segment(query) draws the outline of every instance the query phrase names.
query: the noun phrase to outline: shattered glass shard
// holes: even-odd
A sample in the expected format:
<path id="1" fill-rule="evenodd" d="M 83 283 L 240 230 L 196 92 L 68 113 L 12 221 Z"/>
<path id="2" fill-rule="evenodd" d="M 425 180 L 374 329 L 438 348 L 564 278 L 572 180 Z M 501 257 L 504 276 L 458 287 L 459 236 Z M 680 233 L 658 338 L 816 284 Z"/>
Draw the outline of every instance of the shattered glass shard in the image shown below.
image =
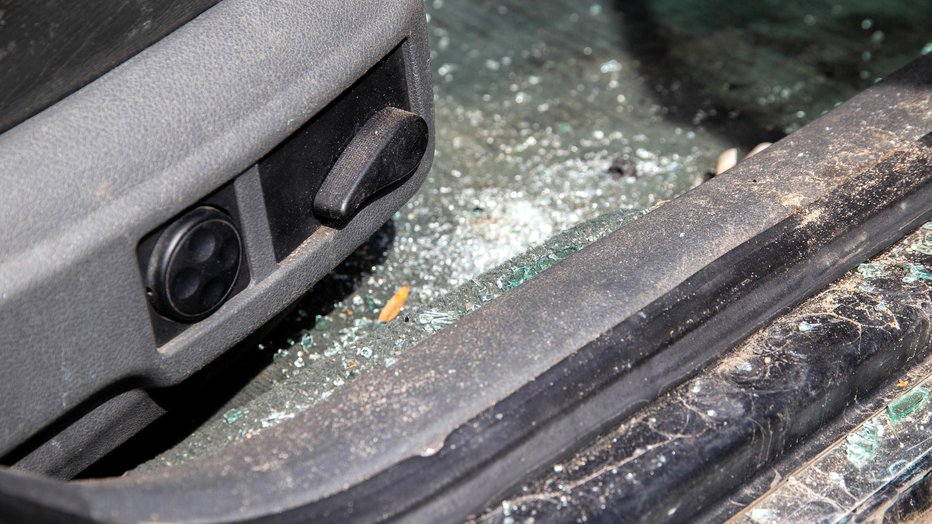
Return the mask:
<path id="1" fill-rule="evenodd" d="M 923 233 L 918 241 L 911 245 L 911 249 L 915 252 L 926 255 L 932 255 L 932 232 L 923 232 Z"/>
<path id="2" fill-rule="evenodd" d="M 869 463 L 876 456 L 880 443 L 883 432 L 883 426 L 875 421 L 872 420 L 864 425 L 861 429 L 856 432 L 849 434 L 846 440 L 847 444 L 846 453 L 848 460 L 856 467 L 860 469 Z"/>
<path id="3" fill-rule="evenodd" d="M 903 282 L 908 284 L 917 282 L 920 280 L 932 280 L 932 273 L 923 264 L 915 263 L 909 263 L 904 266 L 905 274 L 903 278 Z"/>
<path id="4" fill-rule="evenodd" d="M 541 257 L 536 260 L 529 266 L 518 266 L 513 269 L 509 276 L 499 279 L 497 284 L 500 289 L 511 289 L 519 286 L 544 271 L 583 248 L 576 246 L 572 246 L 567 248 L 561 249 Z"/>
<path id="5" fill-rule="evenodd" d="M 887 405 L 887 413 L 890 419 L 895 422 L 902 420 L 925 405 L 929 397 L 929 393 L 925 388 L 917 387 L 896 399 Z"/>
<path id="6" fill-rule="evenodd" d="M 799 323 L 798 327 L 799 331 L 804 332 L 810 332 L 816 330 L 822 326 L 822 324 L 817 322 L 809 322 L 804 320 Z"/>
<path id="7" fill-rule="evenodd" d="M 872 279 L 882 277 L 884 273 L 882 266 L 875 264 L 867 263 L 858 265 L 857 271 L 861 274 L 863 278 L 868 279 Z"/>
<path id="8" fill-rule="evenodd" d="M 238 421 L 243 415 L 243 413 L 240 409 L 234 408 L 224 413 L 223 418 L 226 423 L 231 425 Z"/>

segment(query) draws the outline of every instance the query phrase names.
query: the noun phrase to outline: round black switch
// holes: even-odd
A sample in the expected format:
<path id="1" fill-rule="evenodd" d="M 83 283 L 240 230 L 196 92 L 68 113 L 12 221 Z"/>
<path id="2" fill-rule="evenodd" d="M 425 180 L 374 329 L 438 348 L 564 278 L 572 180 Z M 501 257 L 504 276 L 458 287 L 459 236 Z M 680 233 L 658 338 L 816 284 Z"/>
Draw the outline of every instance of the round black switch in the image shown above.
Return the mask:
<path id="1" fill-rule="evenodd" d="M 229 297 L 239 274 L 242 256 L 242 242 L 236 227 L 228 215 L 215 208 L 203 206 L 195 209 L 170 224 L 160 235 L 150 258 L 147 274 L 147 285 L 153 305 L 162 315 L 185 322 L 191 322 L 202 319 L 214 312 Z"/>

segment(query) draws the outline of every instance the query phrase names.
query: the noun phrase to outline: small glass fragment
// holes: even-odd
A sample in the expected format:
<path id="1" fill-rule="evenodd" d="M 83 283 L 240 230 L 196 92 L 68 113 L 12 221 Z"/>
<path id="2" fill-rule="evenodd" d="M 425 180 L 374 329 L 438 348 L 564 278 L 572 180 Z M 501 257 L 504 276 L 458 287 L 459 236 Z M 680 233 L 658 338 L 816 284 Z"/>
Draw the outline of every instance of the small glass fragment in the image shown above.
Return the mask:
<path id="1" fill-rule="evenodd" d="M 763 523 L 776 522 L 778 519 L 778 514 L 775 510 L 768 508 L 756 508 L 750 512 L 750 517 L 753 522 Z"/>
<path id="2" fill-rule="evenodd" d="M 526 266 L 516 266 L 509 275 L 501 277 L 497 282 L 497 286 L 501 289 L 510 289 L 515 288 L 556 264 L 581 249 L 580 247 L 572 246 L 572 247 L 561 249 L 539 258 L 533 264 Z"/>
<path id="3" fill-rule="evenodd" d="M 798 327 L 799 331 L 806 332 L 810 332 L 816 330 L 823 325 L 820 323 L 811 323 L 804 320 L 799 323 Z"/>
<path id="4" fill-rule="evenodd" d="M 622 65 L 618 60 L 613 59 L 603 63 L 600 67 L 600 71 L 604 74 L 621 71 Z"/>
<path id="5" fill-rule="evenodd" d="M 913 251 L 921 254 L 928 255 L 932 255 L 932 232 L 923 232 L 918 240 L 910 246 Z"/>
<path id="6" fill-rule="evenodd" d="M 301 346 L 304 350 L 310 350 L 314 345 L 314 341 L 313 336 L 306 332 L 302 337 L 300 342 Z"/>
<path id="7" fill-rule="evenodd" d="M 530 268 L 526 266 L 519 266 L 514 269 L 511 274 L 504 278 L 499 280 L 498 285 L 499 289 L 510 289 L 518 286 L 534 276 L 534 274 Z"/>
<path id="8" fill-rule="evenodd" d="M 382 309 L 383 305 L 372 296 L 368 294 L 366 294 L 363 299 L 366 307 L 370 312 L 378 312 Z"/>
<path id="9" fill-rule="evenodd" d="M 846 452 L 847 458 L 851 464 L 860 469 L 869 463 L 876 456 L 880 443 L 883 432 L 883 428 L 881 424 L 872 420 L 864 425 L 861 429 L 856 432 L 849 434 L 846 439 Z"/>
<path id="10" fill-rule="evenodd" d="M 895 422 L 903 419 L 924 406 L 929 396 L 929 391 L 921 387 L 917 387 L 901 396 L 896 399 L 887 405 L 887 412 L 890 419 Z"/>
<path id="11" fill-rule="evenodd" d="M 319 331 L 325 331 L 331 326 L 331 321 L 325 317 L 318 314 L 315 318 L 314 328 Z"/>
<path id="12" fill-rule="evenodd" d="M 884 274 L 883 268 L 879 265 L 868 263 L 863 263 L 858 266 L 857 270 L 863 278 L 868 279 L 872 279 L 882 277 Z"/>
<path id="13" fill-rule="evenodd" d="M 456 319 L 455 315 L 447 312 L 431 311 L 423 311 L 418 316 L 418 323 L 424 326 L 427 331 L 432 332 L 440 329 L 443 327 L 454 323 Z"/>
<path id="14" fill-rule="evenodd" d="M 932 280 L 932 273 L 923 264 L 913 263 L 907 263 L 904 268 L 906 273 L 902 280 L 905 283 L 909 284 L 917 282 L 920 280 Z"/>
<path id="15" fill-rule="evenodd" d="M 275 411 L 265 418 L 260 421 L 260 426 L 263 428 L 268 428 L 278 424 L 279 423 L 286 420 L 289 420 L 295 417 L 295 413 L 288 413 L 279 411 Z"/>
<path id="16" fill-rule="evenodd" d="M 243 416 L 243 413 L 240 409 L 234 408 L 224 413 L 223 418 L 226 423 L 230 425 L 234 424 L 236 422 Z"/>

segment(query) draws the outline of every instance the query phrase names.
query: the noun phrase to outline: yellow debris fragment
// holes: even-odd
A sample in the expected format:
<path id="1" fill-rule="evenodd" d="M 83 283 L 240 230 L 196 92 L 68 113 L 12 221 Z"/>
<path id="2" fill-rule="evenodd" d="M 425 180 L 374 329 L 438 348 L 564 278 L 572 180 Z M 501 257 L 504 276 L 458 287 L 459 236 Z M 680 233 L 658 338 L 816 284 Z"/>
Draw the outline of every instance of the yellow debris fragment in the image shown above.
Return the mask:
<path id="1" fill-rule="evenodd" d="M 386 303 L 379 315 L 378 320 L 382 322 L 389 322 L 398 316 L 408 297 L 411 287 L 410 285 L 405 285 L 398 290 Z"/>

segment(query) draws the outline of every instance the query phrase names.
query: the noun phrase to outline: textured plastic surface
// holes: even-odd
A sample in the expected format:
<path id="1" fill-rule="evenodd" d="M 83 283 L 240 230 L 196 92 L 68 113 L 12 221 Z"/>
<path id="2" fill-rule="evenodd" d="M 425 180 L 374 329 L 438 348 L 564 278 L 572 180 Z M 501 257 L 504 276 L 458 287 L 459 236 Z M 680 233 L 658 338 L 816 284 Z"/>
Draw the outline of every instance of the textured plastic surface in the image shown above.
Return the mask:
<path id="1" fill-rule="evenodd" d="M 432 162 L 431 146 L 414 175 L 392 192 L 381 195 L 339 230 L 321 226 L 284 261 L 275 259 L 258 170 L 250 168 L 396 48 L 400 51 L 410 109 L 428 121 L 432 146 L 433 115 L 423 9 L 421 2 L 357 2 L 284 0 L 269 2 L 226 0 L 97 80 L 0 136 L 0 321 L 0 341 L 6 363 L 0 371 L 0 453 L 4 454 L 48 424 L 66 427 L 93 410 L 118 392 L 175 384 L 209 362 L 290 304 L 376 230 L 420 186 Z M 251 283 L 207 319 L 192 325 L 160 346 L 155 334 L 136 251 L 139 240 L 232 180 Z M 92 440 L 95 426 L 87 425 L 85 437 Z"/>
<path id="2" fill-rule="evenodd" d="M 0 134 L 103 74 L 215 4 L 219 0 L 119 0 L 104 2 L 89 0 L 14 1 L 6 0 L 0 4 L 0 57 L 3 61 L 3 74 L 0 78 Z"/>

